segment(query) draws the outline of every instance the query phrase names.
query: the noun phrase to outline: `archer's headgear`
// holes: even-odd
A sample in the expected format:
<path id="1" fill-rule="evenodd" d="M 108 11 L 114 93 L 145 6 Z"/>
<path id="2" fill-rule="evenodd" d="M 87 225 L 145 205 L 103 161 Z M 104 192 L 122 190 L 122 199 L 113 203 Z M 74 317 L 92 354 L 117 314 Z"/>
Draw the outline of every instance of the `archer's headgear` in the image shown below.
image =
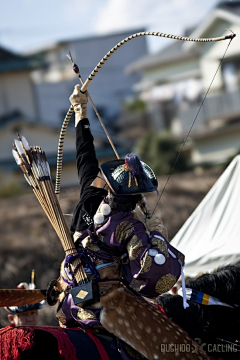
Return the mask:
<path id="1" fill-rule="evenodd" d="M 141 161 L 137 155 L 131 154 L 127 154 L 125 159 L 121 159 L 109 161 L 102 164 L 100 168 L 105 179 L 109 187 L 115 195 L 133 195 L 155 191 L 157 190 L 158 183 L 155 175 L 152 169 L 148 165 Z"/>
<path id="2" fill-rule="evenodd" d="M 5 309 L 9 312 L 13 314 L 23 313 L 24 312 L 32 310 L 38 310 L 45 306 L 45 300 L 42 300 L 41 302 L 33 304 L 30 304 L 22 306 L 17 306 L 5 307 Z"/>
<path id="3" fill-rule="evenodd" d="M 38 310 L 44 307 L 45 303 L 45 300 L 40 301 L 42 302 L 32 304 L 28 304 L 21 306 L 16 306 L 4 307 L 6 308 L 4 309 L 13 314 L 17 314 L 32 310 Z M 23 282 L 16 287 L 19 289 L 29 289 L 29 285 L 27 283 Z"/>

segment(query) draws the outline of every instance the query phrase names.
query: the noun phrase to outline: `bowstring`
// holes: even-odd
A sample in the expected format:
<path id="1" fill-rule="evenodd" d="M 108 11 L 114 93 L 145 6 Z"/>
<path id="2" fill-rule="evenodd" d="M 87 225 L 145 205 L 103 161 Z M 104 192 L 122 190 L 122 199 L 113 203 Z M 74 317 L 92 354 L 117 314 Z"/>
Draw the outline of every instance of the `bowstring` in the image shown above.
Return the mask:
<path id="1" fill-rule="evenodd" d="M 169 174 L 165 184 L 161 192 L 158 196 L 158 200 L 157 201 L 154 209 L 152 213 L 152 215 L 153 215 L 165 190 L 168 183 L 172 175 L 174 169 L 182 152 L 185 145 L 191 132 L 196 121 L 204 103 L 207 96 L 209 92 L 213 82 L 222 64 L 228 49 L 233 38 L 231 38 L 224 53 L 215 73 L 207 90 L 202 100 L 199 108 L 193 122 L 184 140 L 180 150 L 172 167 Z"/>

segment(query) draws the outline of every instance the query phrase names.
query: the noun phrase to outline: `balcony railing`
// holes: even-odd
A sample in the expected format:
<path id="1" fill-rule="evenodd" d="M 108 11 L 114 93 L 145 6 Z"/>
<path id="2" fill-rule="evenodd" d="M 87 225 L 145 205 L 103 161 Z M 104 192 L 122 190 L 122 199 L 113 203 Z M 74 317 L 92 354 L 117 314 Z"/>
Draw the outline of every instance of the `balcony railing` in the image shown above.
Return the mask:
<path id="1" fill-rule="evenodd" d="M 194 127 L 195 130 L 205 126 L 212 120 L 218 119 L 227 120 L 236 119 L 238 116 L 240 120 L 240 88 L 230 92 L 223 92 L 217 95 L 211 95 L 206 98 L 200 111 L 195 122 Z M 176 116 L 180 121 L 183 133 L 188 130 L 192 124 L 200 108 L 201 100 L 197 103 L 192 104 L 186 103 L 181 103 L 178 108 L 176 112 Z"/>

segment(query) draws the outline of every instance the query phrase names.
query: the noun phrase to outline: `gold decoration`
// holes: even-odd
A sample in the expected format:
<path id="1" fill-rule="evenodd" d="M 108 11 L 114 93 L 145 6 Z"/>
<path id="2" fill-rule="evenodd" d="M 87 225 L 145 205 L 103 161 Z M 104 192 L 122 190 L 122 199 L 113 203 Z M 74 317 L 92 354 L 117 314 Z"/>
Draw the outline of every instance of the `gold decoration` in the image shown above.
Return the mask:
<path id="1" fill-rule="evenodd" d="M 117 179 L 124 171 L 127 172 L 129 171 L 129 168 L 125 165 L 127 164 L 124 164 L 119 166 L 111 173 L 113 174 L 111 174 L 114 180 L 116 181 Z"/>
<path id="2" fill-rule="evenodd" d="M 115 182 L 117 180 L 120 175 L 124 172 L 128 173 L 128 185 L 129 189 L 131 187 L 132 177 L 132 172 L 130 168 L 125 164 L 118 166 L 111 174 Z M 137 177 L 133 176 L 135 183 L 136 187 L 138 187 L 138 183 L 136 178 Z"/>
<path id="3" fill-rule="evenodd" d="M 145 281 L 143 280 L 133 279 L 131 283 L 130 282 L 130 286 L 136 291 L 139 292 L 144 284 Z"/>
<path id="4" fill-rule="evenodd" d="M 144 356 L 138 352 L 133 348 L 127 344 L 126 343 L 124 344 L 126 352 L 134 359 L 139 360 L 144 359 Z"/>
<path id="5" fill-rule="evenodd" d="M 129 170 L 129 175 L 128 186 L 130 189 L 131 185 L 131 172 Z"/>
<path id="6" fill-rule="evenodd" d="M 134 231 L 134 226 L 131 222 L 127 221 L 123 221 L 125 222 L 122 222 L 117 226 L 115 234 L 116 238 L 117 241 L 121 243 L 123 241 L 129 237 Z"/>
<path id="7" fill-rule="evenodd" d="M 143 259 L 141 261 L 141 268 L 140 272 L 141 274 L 145 273 L 149 271 L 152 264 L 152 257 L 148 255 L 148 252 L 145 253 L 147 254 L 145 254 Z"/>
<path id="8" fill-rule="evenodd" d="M 185 255 L 180 252 L 178 252 L 178 258 L 180 259 L 182 266 L 184 265 L 185 261 Z"/>
<path id="9" fill-rule="evenodd" d="M 97 245 L 92 243 L 90 239 L 90 236 L 85 237 L 82 241 L 82 246 L 85 248 L 87 248 L 94 252 L 99 251 L 100 251 L 100 249 Z"/>
<path id="10" fill-rule="evenodd" d="M 81 320 L 87 320 L 91 319 L 95 320 L 96 318 L 96 317 L 93 311 L 87 309 L 79 308 L 77 315 L 77 318 Z"/>
<path id="11" fill-rule="evenodd" d="M 141 240 L 136 237 L 138 236 L 134 235 L 128 243 L 127 246 L 127 250 L 129 255 L 129 259 L 131 260 L 135 260 L 138 256 L 142 249 L 143 245 Z"/>
<path id="12" fill-rule="evenodd" d="M 84 299 L 88 294 L 88 292 L 83 290 L 80 290 L 78 294 L 75 296 L 81 299 Z"/>
<path id="13" fill-rule="evenodd" d="M 104 242 L 104 236 L 102 234 L 98 233 L 97 232 L 98 239 L 99 241 Z"/>
<path id="14" fill-rule="evenodd" d="M 89 249 L 94 252 L 100 251 L 100 248 L 95 244 L 91 243 L 88 247 L 88 249 Z"/>
<path id="15" fill-rule="evenodd" d="M 62 309 L 61 309 L 57 312 L 56 317 L 56 318 L 59 322 L 60 327 L 64 327 L 64 325 L 65 325 L 67 321 L 66 322 L 66 317 Z"/>
<path id="16" fill-rule="evenodd" d="M 154 237 L 152 240 L 152 245 L 157 246 L 157 247 L 160 251 L 164 253 L 165 257 L 169 257 L 168 249 L 165 241 Z"/>
<path id="17" fill-rule="evenodd" d="M 162 294 L 168 291 L 173 287 L 177 280 L 177 278 L 171 274 L 167 274 L 163 276 L 158 280 L 158 281 L 155 286 L 155 291 L 160 294 Z"/>

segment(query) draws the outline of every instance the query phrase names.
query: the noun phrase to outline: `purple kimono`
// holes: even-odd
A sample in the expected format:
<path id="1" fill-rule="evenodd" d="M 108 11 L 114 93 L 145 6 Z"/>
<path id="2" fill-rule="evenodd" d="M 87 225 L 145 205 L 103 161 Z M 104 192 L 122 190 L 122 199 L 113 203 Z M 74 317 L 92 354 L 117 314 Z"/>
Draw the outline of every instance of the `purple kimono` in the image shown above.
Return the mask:
<path id="1" fill-rule="evenodd" d="M 181 274 L 181 267 L 184 263 L 184 255 L 170 245 L 160 232 L 154 231 L 148 233 L 143 223 L 135 217 L 134 212 L 125 212 L 113 210 L 104 219 L 101 225 L 94 224 L 92 220 L 101 203 L 107 203 L 107 190 L 91 186 L 92 182 L 96 177 L 99 171 L 92 137 L 87 119 L 82 119 L 76 128 L 77 134 L 77 164 L 81 190 L 80 201 L 75 210 L 71 229 L 73 233 L 78 232 L 79 236 L 75 243 L 77 247 L 83 246 L 91 257 L 101 276 L 102 270 L 116 266 L 120 273 L 114 273 L 109 280 L 113 279 L 120 280 L 122 276 L 130 288 L 142 295 L 151 299 L 171 289 Z M 91 306 L 81 307 L 74 305 L 71 295 L 68 293 L 59 307 L 57 317 L 61 325 L 65 327 L 80 325 L 97 328 L 100 326 L 99 317 L 100 310 Z M 91 276 L 90 270 L 86 268 L 86 273 Z"/>

